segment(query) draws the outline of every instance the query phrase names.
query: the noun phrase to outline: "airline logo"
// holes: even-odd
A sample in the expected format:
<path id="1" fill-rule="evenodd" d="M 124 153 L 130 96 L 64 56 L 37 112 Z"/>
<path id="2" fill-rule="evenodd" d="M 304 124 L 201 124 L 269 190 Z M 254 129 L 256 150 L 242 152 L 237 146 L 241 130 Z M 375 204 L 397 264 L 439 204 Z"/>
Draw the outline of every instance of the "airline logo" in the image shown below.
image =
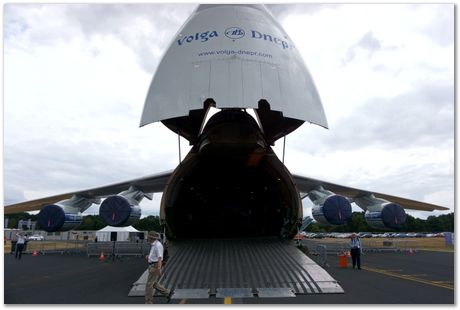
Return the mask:
<path id="1" fill-rule="evenodd" d="M 245 36 L 245 32 L 242 28 L 236 27 L 230 27 L 225 30 L 225 36 L 231 39 L 236 40 L 234 39 L 239 39 Z"/>
<path id="2" fill-rule="evenodd" d="M 293 48 L 293 45 L 288 43 L 286 40 L 277 37 L 271 34 L 267 34 L 256 30 L 250 30 L 246 35 L 246 31 L 242 28 L 238 27 L 228 27 L 223 32 L 224 36 L 234 41 L 242 38 L 246 37 L 252 40 L 260 40 L 275 44 L 279 46 L 284 50 L 286 49 Z M 216 30 L 209 30 L 207 31 L 199 32 L 192 34 L 185 35 L 181 35 L 177 41 L 178 46 L 182 46 L 196 42 L 203 43 L 223 35 Z"/>
<path id="3" fill-rule="evenodd" d="M 179 46 L 196 41 L 205 42 L 214 37 L 218 37 L 218 35 L 217 31 L 204 31 L 206 32 L 197 33 L 190 35 L 182 36 L 182 38 L 178 39 L 177 42 Z"/>

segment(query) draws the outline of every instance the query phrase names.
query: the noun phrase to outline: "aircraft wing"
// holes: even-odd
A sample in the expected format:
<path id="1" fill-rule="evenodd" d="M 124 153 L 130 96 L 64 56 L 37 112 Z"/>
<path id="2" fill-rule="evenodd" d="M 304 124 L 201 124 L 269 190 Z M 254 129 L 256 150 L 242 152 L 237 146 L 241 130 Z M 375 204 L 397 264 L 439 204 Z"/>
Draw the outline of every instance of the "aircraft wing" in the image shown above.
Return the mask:
<path id="1" fill-rule="evenodd" d="M 15 213 L 40 210 L 44 206 L 59 201 L 71 198 L 74 194 L 88 198 L 100 198 L 117 194 L 133 186 L 146 193 L 162 192 L 173 171 L 169 171 L 140 178 L 95 188 L 52 196 L 37 199 L 5 206 L 4 210 L 4 214 L 11 214 Z M 404 198 L 345 186 L 297 175 L 292 175 L 300 192 L 306 193 L 320 186 L 327 190 L 353 199 L 373 194 L 376 198 L 382 198 L 389 201 L 400 204 L 404 209 L 408 209 L 424 211 L 443 210 L 448 210 L 448 208 Z"/>
<path id="2" fill-rule="evenodd" d="M 161 173 L 118 183 L 81 191 L 72 192 L 48 197 L 12 204 L 4 207 L 4 214 L 10 214 L 29 211 L 36 211 L 47 205 L 55 203 L 62 200 L 71 198 L 74 195 L 82 196 L 86 198 L 100 198 L 118 194 L 119 193 L 126 190 L 131 186 L 132 186 L 146 193 L 162 192 L 173 171 L 173 170 Z"/>
<path id="3" fill-rule="evenodd" d="M 301 193 L 307 193 L 321 185 L 325 189 L 340 195 L 353 199 L 365 196 L 373 195 L 377 198 L 381 198 L 391 202 L 399 204 L 402 208 L 407 209 L 424 211 L 443 210 L 449 210 L 448 208 L 432 204 L 427 203 L 404 198 L 360 189 L 345 186 L 310 178 L 292 174 L 298 188 Z"/>

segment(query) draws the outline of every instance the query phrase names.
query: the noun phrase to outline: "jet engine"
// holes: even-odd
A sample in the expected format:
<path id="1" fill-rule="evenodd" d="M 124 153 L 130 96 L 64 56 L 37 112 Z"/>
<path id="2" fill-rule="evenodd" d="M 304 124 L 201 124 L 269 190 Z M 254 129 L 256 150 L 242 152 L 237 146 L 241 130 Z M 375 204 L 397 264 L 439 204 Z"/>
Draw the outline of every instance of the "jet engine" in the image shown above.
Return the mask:
<path id="1" fill-rule="evenodd" d="M 127 191 L 124 191 L 116 195 L 107 197 L 102 203 L 99 210 L 99 215 L 103 222 L 110 226 L 114 226 L 118 227 L 123 226 L 129 226 L 137 222 L 140 218 L 141 214 L 141 210 L 139 206 L 140 201 L 145 197 L 151 200 L 153 196 L 145 193 L 131 186 Z"/>
<path id="2" fill-rule="evenodd" d="M 396 229 L 401 227 L 405 222 L 406 218 L 406 214 L 404 210 L 400 205 L 393 203 L 388 202 L 388 203 L 382 205 L 382 211 L 366 211 L 364 216 L 367 223 L 371 226 L 375 228 L 381 228 L 379 229 L 388 228 Z"/>
<path id="3" fill-rule="evenodd" d="M 405 222 L 407 216 L 403 208 L 399 205 L 380 198 L 376 198 L 372 195 L 364 197 L 358 198 L 355 201 L 358 205 L 366 211 L 364 216 L 366 221 L 370 226 L 375 228 L 382 229 L 388 228 L 395 229 L 400 228 Z"/>
<path id="4" fill-rule="evenodd" d="M 43 207 L 39 213 L 38 218 L 39 225 L 47 232 L 64 231 L 70 230 L 80 225 L 82 221 L 82 217 L 81 213 L 88 208 L 94 203 L 101 203 L 98 199 L 87 198 L 81 196 L 75 195 L 69 199 L 60 201 L 56 203 Z"/>
<path id="5" fill-rule="evenodd" d="M 324 224 L 335 225 L 342 225 L 352 216 L 352 212 L 351 205 L 347 198 L 333 193 L 322 188 L 323 187 L 318 187 L 318 188 L 309 192 L 308 196 L 312 201 L 314 205 L 312 209 L 312 214 L 314 219 L 320 223 Z"/>

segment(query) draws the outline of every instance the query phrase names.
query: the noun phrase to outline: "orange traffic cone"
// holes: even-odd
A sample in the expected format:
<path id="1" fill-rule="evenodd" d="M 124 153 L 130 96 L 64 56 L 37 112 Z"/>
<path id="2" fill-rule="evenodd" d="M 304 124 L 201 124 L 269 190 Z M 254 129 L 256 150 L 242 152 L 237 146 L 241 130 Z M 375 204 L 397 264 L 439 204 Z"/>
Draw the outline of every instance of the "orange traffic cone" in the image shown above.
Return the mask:
<path id="1" fill-rule="evenodd" d="M 339 259 L 339 267 L 342 268 L 347 268 L 347 258 L 346 254 L 343 253 L 343 254 L 338 255 Z"/>
<path id="2" fill-rule="evenodd" d="M 105 259 L 104 253 L 102 251 L 99 258 L 99 260 L 104 261 Z"/>
<path id="3" fill-rule="evenodd" d="M 39 255 L 37 251 L 35 249 L 32 254 L 32 256 L 38 256 Z"/>

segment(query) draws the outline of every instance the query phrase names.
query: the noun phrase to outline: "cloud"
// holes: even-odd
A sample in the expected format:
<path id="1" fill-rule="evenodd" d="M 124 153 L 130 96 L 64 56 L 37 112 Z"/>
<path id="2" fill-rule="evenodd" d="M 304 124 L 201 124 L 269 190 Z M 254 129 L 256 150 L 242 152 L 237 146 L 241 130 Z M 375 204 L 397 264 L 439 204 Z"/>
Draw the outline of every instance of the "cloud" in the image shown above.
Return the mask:
<path id="1" fill-rule="evenodd" d="M 141 67 L 148 73 L 153 74 L 158 64 L 159 59 L 178 30 L 181 24 L 191 13 L 195 9 L 196 5 L 190 4 L 158 4 L 154 5 L 146 4 L 102 4 L 98 5 L 80 5 L 75 9 L 69 7 L 66 14 L 78 24 L 84 35 L 89 37 L 101 35 L 115 36 L 122 41 L 125 45 L 130 47 L 137 56 Z"/>
<path id="2" fill-rule="evenodd" d="M 436 4 L 416 5 L 415 7 L 418 15 L 426 21 L 424 22 L 415 23 L 414 27 L 427 34 L 434 43 L 444 47 L 451 45 L 454 41 L 454 33 L 455 7 L 454 3 L 446 3 L 444 4 Z"/>
<path id="3" fill-rule="evenodd" d="M 371 58 L 374 53 L 378 51 L 382 48 L 380 41 L 373 35 L 372 31 L 369 31 L 356 43 L 351 47 L 348 50 L 344 60 L 343 61 L 344 64 L 351 62 L 355 57 L 356 55 L 360 50 L 367 51 L 368 57 Z"/>
<path id="4" fill-rule="evenodd" d="M 273 15 L 278 19 L 282 19 L 289 18 L 293 14 L 310 15 L 314 15 L 319 13 L 324 10 L 329 9 L 340 9 L 341 4 L 329 4 L 307 3 L 291 4 L 287 5 L 283 4 L 267 4 L 266 6 Z"/>
<path id="5" fill-rule="evenodd" d="M 354 145 L 363 145 L 378 144 L 390 148 L 397 148 L 419 144 L 424 145 L 434 146 L 440 142 L 453 139 L 454 127 L 454 98 L 453 85 L 421 85 L 416 90 L 391 98 L 375 98 L 370 100 L 357 109 L 356 113 L 342 119 L 336 124 L 336 128 L 340 128 L 335 145 L 339 144 L 348 137 L 352 137 Z"/>
<path id="6" fill-rule="evenodd" d="M 137 57 L 137 61 L 146 73 L 153 74 L 161 56 L 184 20 L 188 17 L 197 5 L 191 4 L 57 4 L 38 5 L 34 4 L 23 5 L 8 4 L 5 9 L 5 34 L 6 46 L 16 45 L 17 47 L 26 45 L 35 49 L 44 46 L 53 46 L 57 44 L 79 40 L 88 41 L 96 40 L 102 37 L 114 37 L 122 42 L 126 47 L 130 48 Z M 18 37 L 22 37 L 21 41 L 17 41 Z M 97 54 L 97 50 L 92 51 Z"/>
<path id="7" fill-rule="evenodd" d="M 330 131 L 318 130 L 306 134 L 307 127 L 301 128 L 303 134 L 295 137 L 293 147 L 305 152 L 321 153 L 332 149 L 336 151 L 345 151 L 350 148 L 357 149 L 366 148 L 370 146 L 392 149 L 401 149 L 413 147 L 420 145 L 436 148 L 452 147 L 454 139 L 454 90 L 453 85 L 430 85 L 422 84 L 410 92 L 387 98 L 371 98 L 355 109 L 353 113 L 345 115 L 330 123 Z M 309 144 L 300 143 L 304 138 L 304 134 L 308 135 Z"/>

